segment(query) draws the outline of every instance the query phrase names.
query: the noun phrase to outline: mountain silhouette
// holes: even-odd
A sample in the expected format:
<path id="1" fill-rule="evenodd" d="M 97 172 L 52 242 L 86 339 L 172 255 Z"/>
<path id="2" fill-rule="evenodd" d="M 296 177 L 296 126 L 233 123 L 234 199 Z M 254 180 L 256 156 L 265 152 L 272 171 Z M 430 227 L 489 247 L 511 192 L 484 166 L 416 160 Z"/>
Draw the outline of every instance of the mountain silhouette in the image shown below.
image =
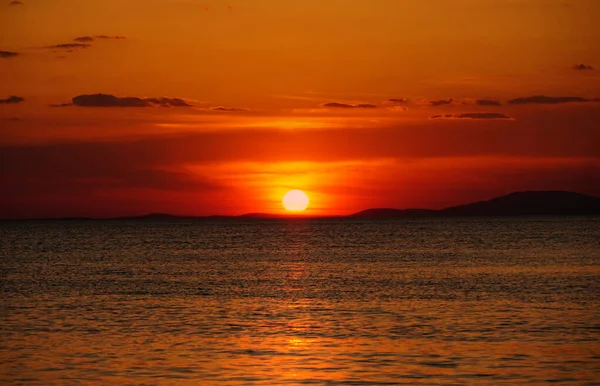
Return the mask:
<path id="1" fill-rule="evenodd" d="M 447 208 L 439 212 L 444 215 L 467 216 L 496 216 L 519 215 L 579 215 L 600 214 L 600 198 L 567 191 L 525 191 L 514 193 L 484 201 Z"/>
<path id="2" fill-rule="evenodd" d="M 488 200 L 451 207 L 439 210 L 409 209 L 404 210 L 383 208 L 368 209 L 351 215 L 348 217 L 363 218 L 386 218 L 409 217 L 438 216 L 509 216 L 532 215 L 600 215 L 600 198 L 568 191 L 524 191 L 513 193 Z"/>

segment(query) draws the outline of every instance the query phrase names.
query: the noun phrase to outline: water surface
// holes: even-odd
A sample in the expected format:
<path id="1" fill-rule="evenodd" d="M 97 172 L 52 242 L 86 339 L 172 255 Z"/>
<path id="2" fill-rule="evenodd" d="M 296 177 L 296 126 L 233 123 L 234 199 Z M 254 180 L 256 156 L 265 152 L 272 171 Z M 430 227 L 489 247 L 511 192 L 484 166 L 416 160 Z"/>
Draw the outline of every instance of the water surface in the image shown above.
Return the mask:
<path id="1" fill-rule="evenodd" d="M 8 384 L 59 385 L 99 384 L 218 385 L 287 384 L 366 385 L 429 384 L 600 384 L 600 220 L 596 218 L 459 219 L 395 221 L 315 220 L 227 222 L 128 222 L 122 221 L 0 222 L 0 382 Z"/>

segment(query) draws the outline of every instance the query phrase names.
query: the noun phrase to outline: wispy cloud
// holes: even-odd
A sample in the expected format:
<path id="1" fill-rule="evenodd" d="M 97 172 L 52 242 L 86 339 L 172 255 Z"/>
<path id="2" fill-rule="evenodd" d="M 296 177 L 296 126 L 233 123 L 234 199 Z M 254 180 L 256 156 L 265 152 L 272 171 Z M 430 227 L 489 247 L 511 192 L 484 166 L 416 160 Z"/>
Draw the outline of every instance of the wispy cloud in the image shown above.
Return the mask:
<path id="1" fill-rule="evenodd" d="M 393 103 L 398 104 L 405 105 L 409 103 L 409 100 L 405 98 L 391 98 L 386 101 L 389 103 Z"/>
<path id="2" fill-rule="evenodd" d="M 480 99 L 478 100 L 476 100 L 475 103 L 476 105 L 485 106 L 498 106 L 502 105 L 500 101 L 496 100 Z"/>
<path id="3" fill-rule="evenodd" d="M 429 104 L 434 107 L 447 105 L 451 104 L 456 101 L 454 100 L 450 98 L 451 99 L 435 100 L 429 101 Z"/>
<path id="4" fill-rule="evenodd" d="M 123 40 L 127 38 L 124 36 L 119 36 L 99 35 L 95 35 L 93 36 L 81 36 L 74 39 L 74 41 L 81 42 L 91 42 L 95 40 L 96 39 L 102 39 L 109 40 L 107 39 L 119 40 Z"/>
<path id="5" fill-rule="evenodd" d="M 581 97 L 568 96 L 556 97 L 541 95 L 535 95 L 533 96 L 516 98 L 508 101 L 509 104 L 517 105 L 528 104 L 550 104 L 573 103 L 578 103 L 590 102 L 599 101 L 596 99 L 589 99 Z"/>
<path id="6" fill-rule="evenodd" d="M 187 103 L 184 99 L 178 98 L 159 97 L 161 98 L 145 98 L 144 100 L 152 104 L 157 105 L 163 107 L 191 107 L 191 105 Z"/>
<path id="7" fill-rule="evenodd" d="M 92 47 L 91 43 L 98 39 L 110 40 L 122 40 L 127 38 L 124 36 L 94 35 L 92 36 L 86 35 L 84 36 L 80 36 L 73 39 L 74 42 L 58 44 L 42 47 L 44 49 L 49 49 L 55 51 L 72 52 Z"/>
<path id="8" fill-rule="evenodd" d="M 86 43 L 65 43 L 63 44 L 59 44 L 43 47 L 49 49 L 70 50 L 83 49 L 91 47 L 91 45 Z"/>
<path id="9" fill-rule="evenodd" d="M 13 0 L 8 3 L 9 6 L 13 6 L 24 5 L 24 3 L 18 0 Z"/>
<path id="10" fill-rule="evenodd" d="M 89 42 L 94 41 L 94 38 L 90 36 L 82 36 L 74 39 L 74 41 L 81 42 Z"/>
<path id="11" fill-rule="evenodd" d="M 19 53 L 18 52 L 6 51 L 0 51 L 0 58 L 13 58 L 19 55 Z"/>
<path id="12" fill-rule="evenodd" d="M 460 119 L 483 120 L 512 120 L 514 119 L 505 114 L 501 113 L 494 113 L 489 112 L 485 113 L 473 113 L 451 114 L 446 114 L 434 115 L 429 118 L 431 119 Z"/>
<path id="13" fill-rule="evenodd" d="M 101 35 L 97 35 L 93 37 L 99 39 L 111 39 L 122 40 L 127 38 L 124 36 L 115 36 Z"/>
<path id="14" fill-rule="evenodd" d="M 575 70 L 594 70 L 594 69 L 591 65 L 581 64 L 577 64 L 572 67 Z"/>
<path id="15" fill-rule="evenodd" d="M 333 108 L 352 109 L 368 109 L 377 108 L 378 106 L 371 104 L 351 104 L 336 102 L 328 102 L 330 103 L 325 103 L 321 105 L 322 107 L 329 108 Z"/>
<path id="16" fill-rule="evenodd" d="M 230 112 L 244 112 L 249 111 L 249 109 L 243 108 L 228 107 L 218 106 L 219 107 L 215 107 L 208 109 L 211 111 Z"/>
<path id="17" fill-rule="evenodd" d="M 408 111 L 408 108 L 400 105 L 394 105 L 392 106 L 386 107 L 386 110 L 389 111 L 393 112 L 402 111 Z"/>

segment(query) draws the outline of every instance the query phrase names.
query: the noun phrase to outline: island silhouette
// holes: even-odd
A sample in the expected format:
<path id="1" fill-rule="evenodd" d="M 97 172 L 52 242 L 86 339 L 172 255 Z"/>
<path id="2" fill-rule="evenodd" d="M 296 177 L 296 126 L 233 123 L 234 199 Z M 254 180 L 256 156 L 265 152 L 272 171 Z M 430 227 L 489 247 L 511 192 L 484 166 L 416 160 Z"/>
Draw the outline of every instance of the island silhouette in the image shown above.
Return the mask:
<path id="1" fill-rule="evenodd" d="M 512 193 L 487 200 L 456 206 L 449 207 L 439 210 L 417 209 L 404 209 L 378 208 L 368 209 L 351 215 L 348 217 L 361 218 L 383 218 L 435 216 L 514 216 L 537 215 L 600 215 L 600 197 L 591 196 L 569 191 L 523 191 Z"/>
<path id="2" fill-rule="evenodd" d="M 523 191 L 512 193 L 487 200 L 449 207 L 437 210 L 429 209 L 418 209 L 372 208 L 348 215 L 327 216 L 259 213 L 249 213 L 235 216 L 221 215 L 197 216 L 185 216 L 161 213 L 153 213 L 136 216 L 116 217 L 101 220 L 169 221 L 176 220 L 225 220 L 229 219 L 248 220 L 309 218 L 314 219 L 334 218 L 339 219 L 383 219 L 437 217 L 470 217 L 477 216 L 486 217 L 509 216 L 571 216 L 600 215 L 600 197 L 593 196 L 569 191 Z M 95 220 L 94 218 L 84 217 L 65 217 L 61 218 L 46 218 L 37 220 Z"/>

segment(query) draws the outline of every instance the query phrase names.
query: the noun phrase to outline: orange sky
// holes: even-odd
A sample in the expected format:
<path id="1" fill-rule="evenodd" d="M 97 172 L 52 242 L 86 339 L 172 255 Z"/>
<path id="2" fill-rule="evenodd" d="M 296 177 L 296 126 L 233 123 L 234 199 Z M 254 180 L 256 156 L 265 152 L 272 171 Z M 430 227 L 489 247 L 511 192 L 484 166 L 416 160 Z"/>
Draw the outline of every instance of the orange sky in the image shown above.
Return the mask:
<path id="1" fill-rule="evenodd" d="M 191 215 L 282 212 L 281 198 L 289 189 L 303 189 L 312 198 L 308 214 L 345 214 L 371 207 L 436 208 L 479 200 L 519 190 L 564 189 L 600 195 L 600 28 L 600 0 L 300 0 L 19 0 L 0 4 L 0 217 L 113 216 L 160 212 Z"/>

